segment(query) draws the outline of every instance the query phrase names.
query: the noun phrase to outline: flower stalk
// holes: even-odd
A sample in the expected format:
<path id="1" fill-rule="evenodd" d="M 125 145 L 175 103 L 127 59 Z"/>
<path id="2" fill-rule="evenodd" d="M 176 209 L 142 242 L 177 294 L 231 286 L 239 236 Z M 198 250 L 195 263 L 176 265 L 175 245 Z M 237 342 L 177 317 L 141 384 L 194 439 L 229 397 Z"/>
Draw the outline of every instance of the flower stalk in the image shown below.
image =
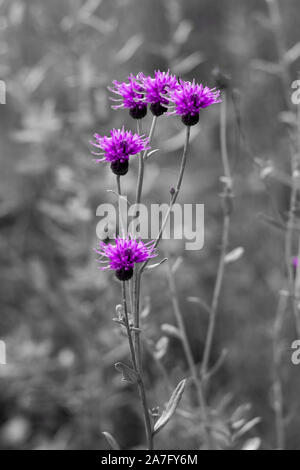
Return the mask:
<path id="1" fill-rule="evenodd" d="M 229 239 L 230 219 L 232 208 L 232 180 L 227 149 L 226 126 L 227 104 L 226 95 L 226 91 L 223 91 L 222 101 L 220 109 L 220 130 L 221 150 L 224 175 L 223 181 L 224 185 L 224 191 L 221 196 L 223 199 L 223 225 L 220 258 L 214 290 L 210 313 L 208 329 L 205 343 L 202 366 L 202 375 L 204 379 L 206 378 L 213 341 L 215 330 L 220 295 L 224 276 L 225 262 L 225 257 L 227 252 Z"/>

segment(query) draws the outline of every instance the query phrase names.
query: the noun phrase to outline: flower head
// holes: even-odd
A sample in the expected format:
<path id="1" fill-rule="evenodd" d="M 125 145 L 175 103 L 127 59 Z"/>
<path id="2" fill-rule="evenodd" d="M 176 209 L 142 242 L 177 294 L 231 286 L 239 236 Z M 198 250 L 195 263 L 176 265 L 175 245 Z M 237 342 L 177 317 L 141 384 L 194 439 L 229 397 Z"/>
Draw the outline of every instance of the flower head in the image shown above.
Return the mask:
<path id="1" fill-rule="evenodd" d="M 93 146 L 97 148 L 99 152 L 94 152 L 92 153 L 98 156 L 103 156 L 95 161 L 99 162 L 106 161 L 111 163 L 111 168 L 114 173 L 118 175 L 122 175 L 127 174 L 129 157 L 145 150 L 150 149 L 149 142 L 149 138 L 135 134 L 130 131 L 125 130 L 124 127 L 121 129 L 112 129 L 110 132 L 110 137 L 104 136 L 103 137 L 98 134 L 94 134 L 95 142 L 91 142 Z"/>
<path id="2" fill-rule="evenodd" d="M 103 258 L 98 261 L 107 265 L 99 269 L 106 270 L 114 270 L 118 279 L 124 281 L 131 279 L 133 275 L 133 269 L 135 264 L 140 263 L 157 256 L 155 252 L 154 241 L 145 244 L 143 241 L 128 236 L 125 238 L 116 237 L 115 244 L 100 242 L 100 248 L 95 251 Z"/>
<path id="3" fill-rule="evenodd" d="M 140 74 L 139 77 L 142 81 L 143 86 L 145 91 L 145 101 L 150 104 L 151 111 L 155 116 L 159 116 L 163 114 L 167 111 L 167 107 L 169 103 L 168 97 L 166 96 L 169 91 L 176 90 L 179 86 L 179 84 L 176 76 L 169 73 L 169 71 L 166 72 L 156 71 L 153 79 L 151 76 L 146 77 Z"/>
<path id="4" fill-rule="evenodd" d="M 182 116 L 182 121 L 185 125 L 190 126 L 197 124 L 199 120 L 199 114 L 200 110 L 208 107 L 213 104 L 219 103 L 221 102 L 220 91 L 214 88 L 212 89 L 204 85 L 195 83 L 195 80 L 192 82 L 180 80 L 180 87 L 170 92 L 170 99 L 173 101 L 175 108 L 170 114 L 177 114 Z"/>
<path id="5" fill-rule="evenodd" d="M 128 82 L 118 82 L 117 80 L 113 81 L 114 87 L 108 89 L 117 95 L 119 95 L 117 99 L 110 98 L 116 102 L 120 102 L 120 104 L 112 106 L 114 110 L 115 109 L 123 108 L 128 109 L 131 116 L 135 119 L 141 119 L 146 116 L 147 112 L 147 105 L 144 99 L 144 89 L 140 81 L 139 82 L 140 75 L 136 76 L 131 74 L 128 78 Z"/>

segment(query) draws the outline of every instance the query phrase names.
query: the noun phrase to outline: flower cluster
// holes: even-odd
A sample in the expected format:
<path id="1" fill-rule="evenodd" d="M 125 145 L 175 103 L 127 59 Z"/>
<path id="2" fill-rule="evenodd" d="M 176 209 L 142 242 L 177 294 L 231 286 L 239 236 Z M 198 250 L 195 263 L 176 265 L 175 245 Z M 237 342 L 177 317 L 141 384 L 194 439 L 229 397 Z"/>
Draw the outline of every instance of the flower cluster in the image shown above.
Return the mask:
<path id="1" fill-rule="evenodd" d="M 180 80 L 169 72 L 162 72 L 158 70 L 154 72 L 154 77 L 146 76 L 142 73 L 135 75 L 131 74 L 126 82 L 114 81 L 110 91 L 115 94 L 113 109 L 127 109 L 132 118 L 140 120 L 146 116 L 148 107 L 156 118 L 164 114 L 168 115 L 179 115 L 184 125 L 189 127 L 198 123 L 200 111 L 216 103 L 221 103 L 220 90 L 192 82 Z M 120 177 L 128 172 L 130 156 L 141 154 L 143 159 L 150 148 L 150 138 L 123 129 L 112 129 L 109 136 L 102 136 L 96 133 L 92 144 L 95 149 L 93 154 L 97 156 L 96 162 L 109 162 L 113 173 Z M 145 243 L 129 236 L 121 238 L 117 237 L 114 244 L 101 242 L 97 253 L 101 256 L 100 263 L 105 264 L 101 269 L 115 271 L 116 277 L 123 282 L 132 279 L 135 264 L 145 262 L 156 256 L 155 249 L 155 241 Z"/>
<path id="2" fill-rule="evenodd" d="M 121 129 L 112 129 L 110 133 L 110 137 L 104 136 L 103 137 L 98 134 L 94 134 L 95 142 L 90 143 L 99 150 L 92 154 L 103 157 L 95 161 L 99 162 L 106 161 L 111 163 L 112 172 L 118 175 L 125 175 L 128 171 L 128 165 L 129 157 L 144 151 L 150 149 L 149 143 L 149 139 L 146 137 L 138 135 L 124 129 L 124 127 Z"/>
<path id="3" fill-rule="evenodd" d="M 200 110 L 221 102 L 220 91 L 198 83 L 191 81 L 178 80 L 176 76 L 168 72 L 154 71 L 154 78 L 140 73 L 135 76 L 131 74 L 128 78 L 128 82 L 123 82 L 113 81 L 114 87 L 109 89 L 114 93 L 118 95 L 118 99 L 113 99 L 121 104 L 112 106 L 115 109 L 124 108 L 129 110 L 130 115 L 136 119 L 142 119 L 147 114 L 147 105 L 150 105 L 151 112 L 156 116 L 160 116 L 168 111 L 169 107 L 174 108 L 168 114 L 175 114 L 180 115 L 184 124 L 190 126 L 197 124 L 199 117 Z"/>
<path id="4" fill-rule="evenodd" d="M 156 256 L 154 242 L 145 243 L 140 240 L 128 236 L 125 238 L 116 237 L 115 244 L 100 242 L 100 248 L 95 250 L 101 256 L 100 263 L 104 263 L 106 265 L 99 269 L 105 270 L 109 269 L 114 270 L 117 278 L 122 281 L 126 281 L 131 279 L 133 275 L 133 271 L 135 264 L 144 262 Z"/>

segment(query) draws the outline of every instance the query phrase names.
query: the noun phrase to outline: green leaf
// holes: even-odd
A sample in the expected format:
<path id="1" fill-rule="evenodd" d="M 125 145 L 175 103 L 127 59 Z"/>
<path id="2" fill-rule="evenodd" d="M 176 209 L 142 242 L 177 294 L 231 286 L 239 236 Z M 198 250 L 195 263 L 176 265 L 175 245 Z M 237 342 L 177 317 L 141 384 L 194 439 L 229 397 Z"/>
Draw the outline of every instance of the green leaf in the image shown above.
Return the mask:
<path id="1" fill-rule="evenodd" d="M 154 429 L 154 433 L 152 434 L 156 434 L 167 424 L 174 414 L 177 408 L 182 396 L 185 387 L 186 381 L 187 380 L 182 380 L 177 386 L 173 392 L 169 401 L 166 406 L 166 407 L 161 416 L 157 421 L 155 424 Z"/>
<path id="2" fill-rule="evenodd" d="M 115 364 L 115 366 L 116 370 L 122 374 L 122 380 L 133 384 L 138 382 L 138 375 L 135 371 L 125 364 L 121 362 L 119 362 Z"/>
<path id="3" fill-rule="evenodd" d="M 112 450 L 121 450 L 120 446 L 116 440 L 110 433 L 106 432 L 102 432 Z"/>

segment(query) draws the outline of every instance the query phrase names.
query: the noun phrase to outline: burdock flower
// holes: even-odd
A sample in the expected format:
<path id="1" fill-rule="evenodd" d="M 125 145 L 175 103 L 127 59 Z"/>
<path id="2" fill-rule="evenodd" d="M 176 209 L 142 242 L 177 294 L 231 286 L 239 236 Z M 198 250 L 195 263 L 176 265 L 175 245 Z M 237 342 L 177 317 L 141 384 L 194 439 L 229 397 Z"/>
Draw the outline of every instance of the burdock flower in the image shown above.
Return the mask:
<path id="1" fill-rule="evenodd" d="M 145 101 L 150 104 L 150 108 L 153 115 L 160 116 L 165 113 L 168 109 L 169 100 L 167 96 L 166 97 L 167 93 L 177 89 L 179 86 L 179 84 L 176 76 L 172 75 L 168 72 L 155 71 L 154 79 L 150 76 L 146 77 L 141 74 L 139 76 L 142 82 L 145 92 Z"/>
<path id="2" fill-rule="evenodd" d="M 94 134 L 95 142 L 90 142 L 93 146 L 100 150 L 100 152 L 91 152 L 95 155 L 104 157 L 96 160 L 98 162 L 106 161 L 111 163 L 111 169 L 115 175 L 125 175 L 128 171 L 129 161 L 129 157 L 144 151 L 150 149 L 149 142 L 149 138 L 135 134 L 130 131 L 125 130 L 124 127 L 121 129 L 112 129 L 110 132 L 110 137 L 104 136 L 103 137 L 98 134 Z"/>
<path id="3" fill-rule="evenodd" d="M 119 108 L 129 109 L 129 113 L 133 119 L 141 119 L 145 117 L 147 113 L 147 105 L 144 99 L 144 88 L 139 80 L 139 76 L 135 76 L 131 74 L 128 78 L 128 83 L 124 82 L 113 81 L 114 87 L 109 88 L 110 91 L 118 95 L 118 99 L 110 98 L 116 102 L 120 102 L 120 104 L 112 106 L 113 109 L 121 109 Z"/>
<path id="4" fill-rule="evenodd" d="M 106 264 L 106 266 L 101 267 L 102 270 L 111 270 L 115 271 L 116 277 L 122 281 L 127 281 L 131 279 L 133 275 L 133 271 L 135 264 L 140 263 L 157 256 L 155 252 L 154 241 L 146 243 L 128 236 L 125 238 L 116 237 L 115 244 L 100 242 L 100 248 L 95 250 L 101 256 L 100 263 Z"/>
<path id="5" fill-rule="evenodd" d="M 208 107 L 213 104 L 219 103 L 221 102 L 220 91 L 214 88 L 212 89 L 204 85 L 195 83 L 195 80 L 192 82 L 180 80 L 180 87 L 170 92 L 170 99 L 173 101 L 175 108 L 170 114 L 182 115 L 182 121 L 185 125 L 190 126 L 197 124 L 199 120 L 199 114 L 200 110 Z"/>

